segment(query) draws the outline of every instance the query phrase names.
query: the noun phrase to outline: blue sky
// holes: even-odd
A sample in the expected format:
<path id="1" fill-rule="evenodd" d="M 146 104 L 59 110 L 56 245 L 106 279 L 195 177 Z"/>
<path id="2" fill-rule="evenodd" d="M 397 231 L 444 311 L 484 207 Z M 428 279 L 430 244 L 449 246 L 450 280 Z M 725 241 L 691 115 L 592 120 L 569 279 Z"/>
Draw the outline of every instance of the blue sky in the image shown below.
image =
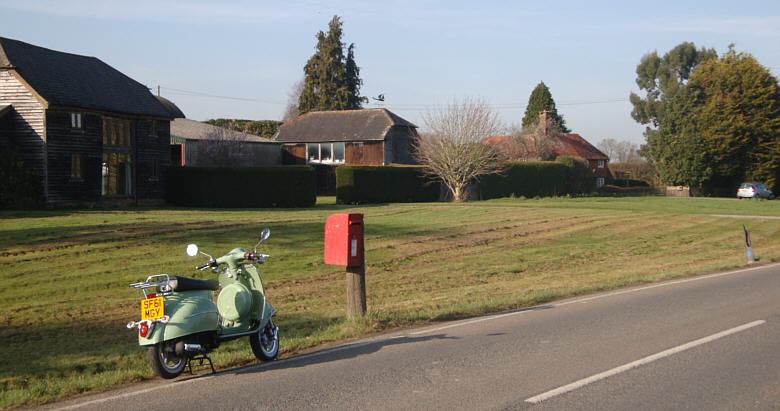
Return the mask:
<path id="1" fill-rule="evenodd" d="M 519 124 L 530 92 L 540 80 L 548 85 L 569 127 L 594 143 L 607 138 L 643 143 L 643 127 L 632 120 L 627 95 L 636 90 L 634 70 L 642 55 L 653 50 L 664 52 L 685 40 L 723 52 L 733 42 L 739 51 L 750 52 L 776 75 L 780 74 L 780 1 L 666 1 L 644 2 L 614 1 L 435 1 L 389 0 L 337 1 L 291 0 L 275 2 L 249 1 L 154 0 L 117 1 L 113 0 L 0 0 L 0 35 L 58 50 L 96 56 L 151 88 L 162 86 L 162 94 L 177 103 L 188 117 L 199 120 L 218 117 L 280 119 L 292 85 L 302 77 L 302 67 L 314 51 L 316 31 L 327 29 L 327 22 L 335 13 L 343 17 L 346 42 L 356 44 L 356 57 L 364 82 L 363 95 L 385 94 L 387 108 L 422 126 L 422 113 L 456 98 L 479 96 L 492 105 L 507 124 Z M 251 99 L 247 101 L 198 96 L 176 90 Z"/>

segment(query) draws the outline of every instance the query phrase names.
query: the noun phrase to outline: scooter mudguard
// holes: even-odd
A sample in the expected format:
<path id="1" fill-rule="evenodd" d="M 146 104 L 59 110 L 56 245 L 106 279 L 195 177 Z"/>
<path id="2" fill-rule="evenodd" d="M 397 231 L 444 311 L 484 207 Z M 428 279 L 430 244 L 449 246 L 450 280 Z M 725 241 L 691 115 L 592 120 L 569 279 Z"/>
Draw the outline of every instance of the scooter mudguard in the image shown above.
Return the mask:
<path id="1" fill-rule="evenodd" d="M 266 299 L 265 303 L 263 313 L 260 319 L 260 328 L 264 327 L 271 318 L 276 312 L 275 310 L 270 303 Z"/>
<path id="2" fill-rule="evenodd" d="M 147 337 L 139 337 L 139 345 L 147 346 L 197 333 L 218 330 L 219 322 L 217 307 L 211 300 L 211 291 L 204 290 L 173 293 L 164 297 L 164 310 L 169 319 L 167 323 L 156 323 Z"/>

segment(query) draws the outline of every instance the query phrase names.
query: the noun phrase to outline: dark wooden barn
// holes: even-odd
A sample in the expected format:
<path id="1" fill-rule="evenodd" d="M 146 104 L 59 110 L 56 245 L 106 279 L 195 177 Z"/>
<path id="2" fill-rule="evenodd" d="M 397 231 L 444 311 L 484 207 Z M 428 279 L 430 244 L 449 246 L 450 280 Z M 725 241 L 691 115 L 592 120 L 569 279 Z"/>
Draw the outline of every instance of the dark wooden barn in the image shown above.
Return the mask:
<path id="1" fill-rule="evenodd" d="M 412 151 L 418 137 L 415 125 L 386 109 L 363 109 L 354 110 L 310 112 L 282 125 L 274 138 L 283 145 L 285 164 L 370 165 L 407 164 L 416 164 Z"/>
<path id="2" fill-rule="evenodd" d="M 123 202 L 164 198 L 165 171 L 170 162 L 170 121 L 172 116 L 144 86 L 96 58 L 55 51 L 0 36 L 0 146 L 12 148 L 22 156 L 26 167 L 36 170 L 42 180 L 44 196 L 47 203 L 93 202 L 108 199 Z"/>

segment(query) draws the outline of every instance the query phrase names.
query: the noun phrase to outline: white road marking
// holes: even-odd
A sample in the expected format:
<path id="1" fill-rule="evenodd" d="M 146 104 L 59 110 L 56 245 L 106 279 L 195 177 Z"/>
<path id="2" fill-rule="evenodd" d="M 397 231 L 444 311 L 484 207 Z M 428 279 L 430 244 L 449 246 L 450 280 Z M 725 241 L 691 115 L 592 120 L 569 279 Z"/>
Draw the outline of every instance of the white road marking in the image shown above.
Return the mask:
<path id="1" fill-rule="evenodd" d="M 275 365 L 308 359 L 348 349 L 396 338 L 404 338 L 443 330 L 506 317 L 531 313 L 536 311 L 537 306 L 522 310 L 472 319 L 438 327 L 421 330 L 404 335 L 398 335 L 387 337 L 377 337 L 361 342 L 357 342 L 346 345 L 276 361 L 267 365 Z M 579 303 L 586 303 L 594 300 L 661 287 L 678 284 L 743 273 L 771 267 L 780 266 L 780 262 L 759 266 L 685 279 L 677 280 L 598 295 L 549 305 L 554 308 Z M 177 385 L 187 384 L 210 379 L 216 376 L 205 376 L 178 382 L 158 385 L 145 389 L 97 399 L 55 409 L 55 411 L 76 409 L 82 407 L 151 392 Z M 263 368 L 266 364 L 252 365 L 221 371 L 220 373 L 246 369 Z"/>
<path id="2" fill-rule="evenodd" d="M 548 399 L 580 388 L 587 385 L 632 369 L 687 350 L 748 329 L 764 324 L 765 320 L 758 320 L 739 326 L 693 341 L 687 343 L 643 358 L 632 362 L 574 382 L 527 399 L 525 401 L 529 403 L 537 404 Z"/>

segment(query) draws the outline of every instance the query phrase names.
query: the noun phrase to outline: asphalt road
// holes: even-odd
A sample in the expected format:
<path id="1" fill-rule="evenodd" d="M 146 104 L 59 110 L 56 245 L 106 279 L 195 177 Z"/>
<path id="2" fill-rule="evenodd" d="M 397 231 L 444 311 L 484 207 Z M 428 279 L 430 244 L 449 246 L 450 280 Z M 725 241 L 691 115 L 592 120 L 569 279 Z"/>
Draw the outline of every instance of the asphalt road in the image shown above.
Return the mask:
<path id="1" fill-rule="evenodd" d="M 376 410 L 389 409 L 467 409 L 678 410 L 683 409 L 780 410 L 780 263 L 767 266 L 628 289 L 553 303 L 531 309 L 408 330 L 264 365 L 241 368 L 175 382 L 157 380 L 120 391 L 52 405 L 46 408 L 97 410 L 292 409 Z"/>

